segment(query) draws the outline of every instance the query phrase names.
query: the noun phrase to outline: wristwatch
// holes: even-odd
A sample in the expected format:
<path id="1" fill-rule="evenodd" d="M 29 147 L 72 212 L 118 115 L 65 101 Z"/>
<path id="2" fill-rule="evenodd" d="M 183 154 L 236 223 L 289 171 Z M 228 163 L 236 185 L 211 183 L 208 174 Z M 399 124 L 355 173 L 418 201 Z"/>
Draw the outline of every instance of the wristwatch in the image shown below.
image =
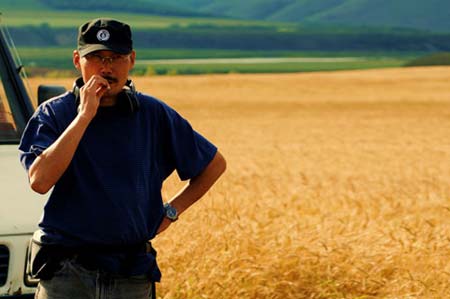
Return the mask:
<path id="1" fill-rule="evenodd" d="M 178 212 L 175 207 L 174 207 L 169 203 L 165 203 L 164 206 L 165 213 L 165 217 L 166 217 L 173 222 L 177 220 L 178 218 Z"/>

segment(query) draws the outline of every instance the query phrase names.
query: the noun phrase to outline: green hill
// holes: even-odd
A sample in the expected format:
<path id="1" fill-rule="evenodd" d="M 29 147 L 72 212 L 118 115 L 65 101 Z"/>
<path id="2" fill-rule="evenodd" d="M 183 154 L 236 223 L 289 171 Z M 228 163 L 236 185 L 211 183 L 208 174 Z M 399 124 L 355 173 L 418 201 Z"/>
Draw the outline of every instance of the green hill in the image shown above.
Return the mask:
<path id="1" fill-rule="evenodd" d="M 369 0 L 249 0 L 242 4 L 239 0 L 220 1 L 216 0 L 186 0 L 177 6 L 175 0 L 165 0 L 164 5 L 154 0 L 129 0 L 121 6 L 117 1 L 103 0 L 87 0 L 79 4 L 76 10 L 71 10 L 72 2 L 67 0 L 23 0 L 14 5 L 14 0 L 1 0 L 0 11 L 5 12 L 5 22 L 9 27 L 16 44 L 20 47 L 73 47 L 76 39 L 76 28 L 86 20 L 101 16 L 117 18 L 132 25 L 136 38 L 135 47 L 159 49 L 207 49 L 254 50 L 321 51 L 380 51 L 425 52 L 450 51 L 449 34 L 426 32 L 414 29 L 405 29 L 385 27 L 344 26 L 332 25 L 333 16 L 346 13 L 348 17 L 356 15 L 362 5 L 371 9 L 358 18 L 374 20 L 378 8 Z M 220 11 L 224 14 L 232 14 L 238 7 L 241 14 L 250 14 L 254 17 L 276 18 L 271 12 L 276 11 L 280 14 L 299 10 L 303 12 L 299 17 L 306 20 L 304 24 L 268 21 L 243 20 L 205 16 Z M 400 9 L 386 0 L 377 0 L 394 11 Z M 320 24 L 319 20 L 326 20 L 329 24 Z M 396 5 L 407 0 L 395 0 Z M 424 12 L 427 4 L 422 4 Z M 195 4 L 199 9 L 194 12 Z M 170 16 L 160 16 L 166 13 Z M 389 14 L 384 19 L 390 19 Z"/>
<path id="2" fill-rule="evenodd" d="M 4 13 L 6 10 L 6 12 L 14 10 L 14 11 L 24 9 L 29 10 L 33 10 L 38 11 L 44 9 L 48 9 L 48 7 L 40 1 L 38 0 L 19 0 L 21 1 L 13 0 L 1 0 L 0 3 L 0 12 Z"/>
<path id="3" fill-rule="evenodd" d="M 121 1 L 99 0 L 84 0 L 74 5 L 73 1 L 65 0 L 0 0 L 0 11 L 9 11 L 34 10 L 72 11 L 77 10 L 93 12 L 109 12 L 134 13 L 167 16 L 202 17 L 213 17 L 277 21 L 282 22 L 294 22 L 306 24 L 336 26 L 355 26 L 362 27 L 367 26 L 408 28 L 441 32 L 450 32 L 450 19 L 447 14 L 450 9 L 450 1 L 446 0 L 341 0 L 195 0 L 133 0 Z"/>
<path id="4" fill-rule="evenodd" d="M 4 13 L 23 11 L 63 11 L 68 10 L 72 11 L 109 12 L 136 13 L 140 13 L 167 16 L 207 16 L 210 14 L 206 12 L 201 12 L 195 9 L 187 7 L 183 8 L 176 5 L 154 2 L 146 0 L 129 0 L 125 2 L 121 1 L 99 0 L 87 0 L 79 1 L 75 6 L 73 1 L 63 0 L 22 0 L 18 1 L 12 0 L 0 0 L 0 11 Z"/>
<path id="5" fill-rule="evenodd" d="M 160 15 L 183 16 L 206 16 L 210 14 L 198 11 L 193 8 L 181 8 L 176 5 L 167 4 L 160 1 L 153 3 L 147 0 L 131 0 L 125 1 L 95 0 L 85 0 L 77 2 L 76 6 L 77 10 L 120 12 L 142 13 Z M 49 8 L 61 10 L 74 10 L 74 6 L 73 1 L 51 0 L 40 0 L 38 1 Z"/>
<path id="6" fill-rule="evenodd" d="M 345 0 L 249 0 L 245 1 L 235 0 L 183 0 L 182 8 L 195 8 L 201 12 L 218 15 L 222 14 L 233 17 L 249 19 L 260 19 L 282 21 L 354 26 L 401 27 L 430 30 L 441 32 L 450 32 L 450 19 L 447 14 L 450 9 L 450 0 L 430 0 L 426 1 L 420 0 Z M 165 3 L 176 5 L 180 0 L 165 0 Z M 158 0 L 147 0 L 153 3 L 158 3 Z"/>
<path id="7" fill-rule="evenodd" d="M 434 31 L 450 31 L 450 20 L 448 13 L 450 9 L 450 2 L 446 0 L 430 0 L 426 1 L 418 0 L 380 0 L 376 1 L 370 0 L 347 0 L 341 4 L 307 17 L 304 21 L 318 22 L 328 24 L 338 24 L 355 25 L 376 26 L 405 27 L 431 30 Z M 286 20 L 286 17 L 281 17 Z"/>
<path id="8" fill-rule="evenodd" d="M 247 71 L 293 71 L 320 70 L 398 66 L 420 55 L 436 52 L 450 52 L 450 30 L 444 34 L 447 22 L 443 16 L 435 19 L 436 29 L 432 32 L 413 28 L 418 20 L 426 20 L 433 10 L 422 2 L 423 17 L 418 17 L 416 7 L 401 9 L 406 0 L 395 0 L 393 4 L 385 0 L 378 0 L 382 8 L 366 0 L 248 0 L 244 2 L 239 0 L 220 1 L 216 0 L 164 0 L 130 0 L 119 5 L 118 1 L 102 0 L 85 1 L 76 6 L 77 10 L 72 9 L 72 2 L 67 0 L 0 0 L 0 10 L 3 14 L 3 23 L 6 24 L 26 66 L 34 67 L 38 72 L 54 69 L 73 69 L 70 56 L 76 45 L 77 27 L 86 21 L 98 17 L 112 17 L 127 22 L 133 27 L 134 45 L 139 50 L 140 60 L 195 58 L 281 57 L 336 56 L 364 57 L 360 60 L 343 63 L 331 63 L 325 66 L 323 62 L 307 65 L 303 62 L 256 65 L 250 64 L 244 69 L 240 66 L 232 64 L 226 66 L 219 64 L 213 68 L 210 64 L 195 69 L 188 63 L 181 68 L 174 69 L 172 64 L 153 66 L 139 65 L 139 73 L 181 73 Z M 382 11 L 386 9 L 402 12 L 397 14 Z M 412 25 L 401 23 L 401 19 L 408 19 Z M 290 20 L 296 22 L 284 22 L 276 20 Z M 429 0 L 436 5 L 438 0 Z"/>

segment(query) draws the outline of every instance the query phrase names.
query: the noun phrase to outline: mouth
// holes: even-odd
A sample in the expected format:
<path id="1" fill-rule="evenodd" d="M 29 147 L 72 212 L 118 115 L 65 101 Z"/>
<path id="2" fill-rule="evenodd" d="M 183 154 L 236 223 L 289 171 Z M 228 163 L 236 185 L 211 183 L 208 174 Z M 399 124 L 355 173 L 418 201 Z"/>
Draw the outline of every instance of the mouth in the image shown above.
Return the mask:
<path id="1" fill-rule="evenodd" d="M 109 84 L 113 84 L 118 82 L 119 81 L 115 78 L 110 76 L 102 76 L 103 78 L 107 80 Z"/>

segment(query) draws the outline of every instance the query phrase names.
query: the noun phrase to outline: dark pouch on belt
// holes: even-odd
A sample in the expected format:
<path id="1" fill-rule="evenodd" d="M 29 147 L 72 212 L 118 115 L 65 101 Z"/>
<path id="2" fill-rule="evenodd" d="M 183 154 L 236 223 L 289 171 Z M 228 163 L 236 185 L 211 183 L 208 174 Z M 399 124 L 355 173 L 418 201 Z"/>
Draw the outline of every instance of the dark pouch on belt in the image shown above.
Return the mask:
<path id="1" fill-rule="evenodd" d="M 54 245 L 44 244 L 41 239 L 43 235 L 43 232 L 38 230 L 33 235 L 29 242 L 28 252 L 27 259 L 27 268 L 26 270 L 27 274 L 33 278 L 47 280 L 52 278 L 55 272 L 61 268 L 60 261 L 61 263 L 61 257 Z"/>

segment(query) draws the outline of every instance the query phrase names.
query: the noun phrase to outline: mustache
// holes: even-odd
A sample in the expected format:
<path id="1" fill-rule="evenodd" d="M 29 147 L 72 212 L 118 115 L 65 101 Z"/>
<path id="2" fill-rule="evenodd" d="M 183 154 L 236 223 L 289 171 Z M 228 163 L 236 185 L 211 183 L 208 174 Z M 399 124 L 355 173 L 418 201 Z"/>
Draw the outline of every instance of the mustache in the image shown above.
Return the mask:
<path id="1" fill-rule="evenodd" d="M 110 83 L 117 83 L 118 81 L 118 79 L 114 77 L 106 75 L 105 76 L 101 76 L 108 81 Z"/>

